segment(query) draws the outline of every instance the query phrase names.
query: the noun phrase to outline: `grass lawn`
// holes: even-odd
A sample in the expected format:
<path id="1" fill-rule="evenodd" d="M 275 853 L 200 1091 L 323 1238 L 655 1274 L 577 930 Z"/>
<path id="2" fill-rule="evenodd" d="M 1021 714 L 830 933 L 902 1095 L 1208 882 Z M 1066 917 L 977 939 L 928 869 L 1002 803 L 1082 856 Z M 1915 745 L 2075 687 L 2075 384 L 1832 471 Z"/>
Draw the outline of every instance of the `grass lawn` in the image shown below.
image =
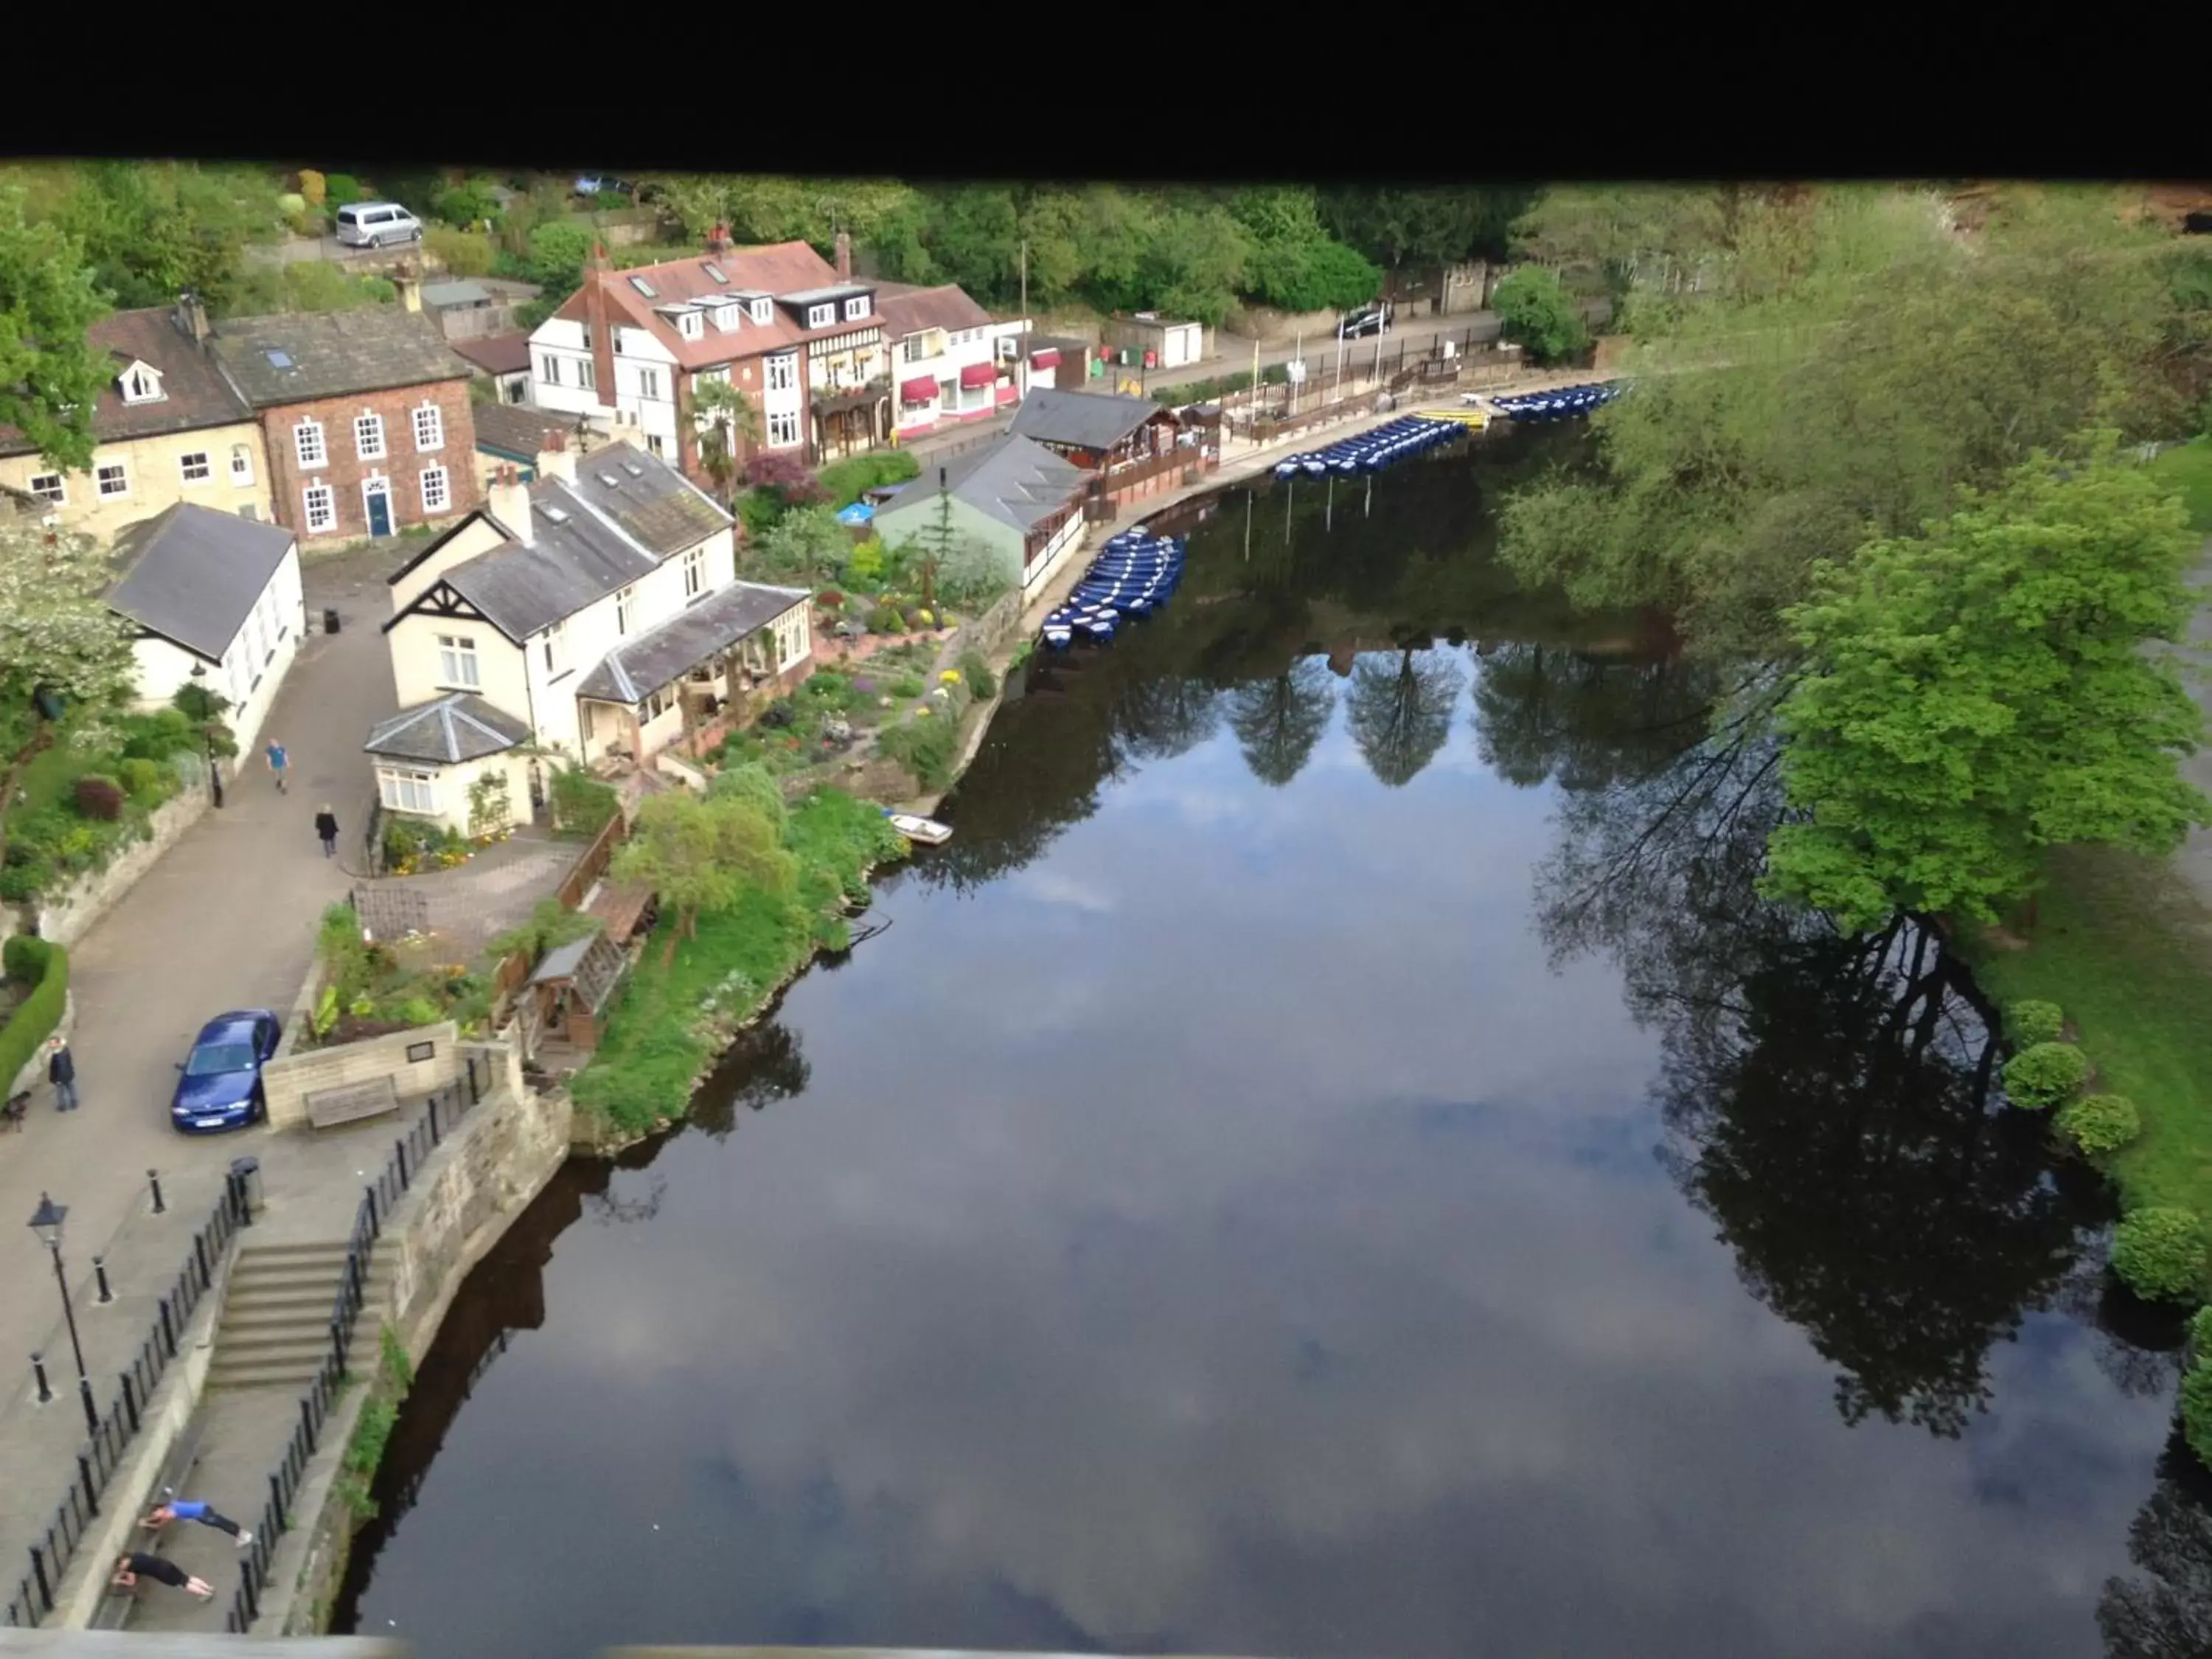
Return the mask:
<path id="1" fill-rule="evenodd" d="M 2162 452 L 2152 464 L 2152 470 L 2180 487 L 2194 529 L 2212 533 L 2212 434 Z"/>
<path id="2" fill-rule="evenodd" d="M 905 846 L 873 804 L 824 788 L 791 809 L 784 842 L 799 863 L 797 890 L 786 896 L 752 889 L 730 910 L 699 917 L 696 939 L 679 939 L 672 960 L 665 944 L 678 924 L 672 913 L 664 913 L 640 961 L 624 982 L 596 1057 L 571 1083 L 576 1102 L 603 1113 L 619 1127 L 635 1132 L 684 1115 L 692 1084 L 713 1057 L 711 1023 L 731 1024 L 750 1015 L 818 949 L 843 949 L 848 929 L 835 910 L 841 896 L 858 896 L 866 890 L 864 869 L 902 854 Z"/>
<path id="3" fill-rule="evenodd" d="M 2142 1138 L 2106 1161 L 2126 1207 L 2177 1204 L 2206 1217 L 2212 1243 L 2212 920 L 2184 878 L 2166 862 L 2100 847 L 2057 850 L 2033 940 L 2021 949 L 1980 937 L 1966 945 L 1979 980 L 2003 1004 L 2033 997 L 2057 1003 L 2077 1030 L 2079 1041 L 2098 1070 L 2094 1090 L 2126 1095 L 2136 1103 L 2143 1125 Z"/>

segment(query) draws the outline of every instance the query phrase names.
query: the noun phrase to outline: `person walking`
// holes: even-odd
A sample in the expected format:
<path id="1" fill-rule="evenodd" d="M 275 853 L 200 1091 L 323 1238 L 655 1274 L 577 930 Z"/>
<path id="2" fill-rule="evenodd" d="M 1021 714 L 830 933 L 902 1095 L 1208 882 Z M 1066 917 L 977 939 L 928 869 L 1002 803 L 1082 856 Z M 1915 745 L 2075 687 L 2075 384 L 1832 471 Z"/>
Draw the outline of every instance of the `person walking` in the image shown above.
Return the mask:
<path id="1" fill-rule="evenodd" d="M 172 1498 L 155 1508 L 141 1523 L 145 1528 L 157 1530 L 177 1520 L 190 1520 L 233 1536 L 237 1547 L 243 1549 L 252 1542 L 252 1534 L 204 1502 Z"/>
<path id="2" fill-rule="evenodd" d="M 48 1079 L 54 1088 L 58 1111 L 66 1112 L 75 1110 L 79 1104 L 73 1055 L 64 1039 L 55 1036 L 49 1044 Z"/>
<path id="3" fill-rule="evenodd" d="M 337 819 L 331 805 L 325 802 L 320 808 L 314 820 L 314 826 L 326 858 L 334 858 L 339 828 Z"/>
<path id="4" fill-rule="evenodd" d="M 264 753 L 267 763 L 275 778 L 276 787 L 280 794 L 285 793 L 285 779 L 289 759 L 287 752 L 281 742 L 272 738 L 266 746 Z"/>
<path id="5" fill-rule="evenodd" d="M 133 1588 L 142 1577 L 184 1590 L 203 1600 L 210 1600 L 216 1592 L 211 1585 L 162 1557 L 143 1553 L 131 1553 L 119 1557 L 112 1582 L 117 1588 Z"/>

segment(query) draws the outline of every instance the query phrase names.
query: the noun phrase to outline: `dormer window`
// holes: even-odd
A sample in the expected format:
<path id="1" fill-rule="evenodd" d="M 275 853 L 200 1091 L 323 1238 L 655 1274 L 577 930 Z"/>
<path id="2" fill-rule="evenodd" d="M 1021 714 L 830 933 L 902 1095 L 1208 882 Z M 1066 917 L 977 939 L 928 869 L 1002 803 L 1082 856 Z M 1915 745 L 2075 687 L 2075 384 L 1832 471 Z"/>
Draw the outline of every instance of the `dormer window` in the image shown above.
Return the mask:
<path id="1" fill-rule="evenodd" d="M 772 301 L 768 298 L 756 298 L 750 303 L 750 316 L 754 325 L 764 326 L 769 325 L 772 319 Z"/>
<path id="2" fill-rule="evenodd" d="M 830 325 L 836 319 L 836 308 L 834 302 L 811 305 L 807 313 L 807 326 L 811 329 Z"/>
<path id="3" fill-rule="evenodd" d="M 847 299 L 844 307 L 844 316 L 847 320 L 854 320 L 868 315 L 870 301 L 866 295 Z"/>
<path id="4" fill-rule="evenodd" d="M 119 378 L 121 394 L 125 404 L 137 404 L 164 400 L 166 397 L 160 374 L 142 362 L 133 362 Z"/>
<path id="5" fill-rule="evenodd" d="M 702 315 L 698 311 L 691 310 L 678 314 L 676 320 L 678 331 L 683 337 L 693 339 L 702 337 L 703 334 L 703 324 Z"/>
<path id="6" fill-rule="evenodd" d="M 714 307 L 714 320 L 717 329 L 726 331 L 737 329 L 740 322 L 740 307 L 733 304 L 726 304 Z"/>

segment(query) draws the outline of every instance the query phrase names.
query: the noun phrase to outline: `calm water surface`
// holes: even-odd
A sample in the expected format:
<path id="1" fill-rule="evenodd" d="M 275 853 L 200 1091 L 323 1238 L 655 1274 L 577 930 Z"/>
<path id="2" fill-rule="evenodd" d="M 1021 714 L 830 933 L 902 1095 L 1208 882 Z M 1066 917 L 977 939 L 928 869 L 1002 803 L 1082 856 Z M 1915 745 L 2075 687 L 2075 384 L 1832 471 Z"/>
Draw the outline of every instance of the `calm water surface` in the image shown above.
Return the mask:
<path id="1" fill-rule="evenodd" d="M 960 834 L 882 890 L 890 930 L 807 977 L 709 1088 L 695 1126 L 622 1162 L 568 1170 L 466 1287 L 401 1421 L 339 1627 L 411 1637 L 422 1655 L 553 1659 L 644 1641 L 1317 1656 L 2045 1656 L 2203 1651 L 2212 1531 L 2171 1440 L 2175 1330 L 2105 1291 L 2102 1198 L 1990 1097 L 1986 1037 L 1966 976 L 1909 931 L 1856 945 L 1758 906 L 1747 886 L 1774 797 L 1770 755 L 1699 742 L 1713 692 L 1641 618 L 1576 618 L 1513 589 L 1488 558 L 1495 492 L 1574 440 L 1512 438 L 1356 487 L 1230 491 L 1194 530 L 1193 575 L 1170 610 L 1114 648 L 1032 676 L 947 811 Z"/>

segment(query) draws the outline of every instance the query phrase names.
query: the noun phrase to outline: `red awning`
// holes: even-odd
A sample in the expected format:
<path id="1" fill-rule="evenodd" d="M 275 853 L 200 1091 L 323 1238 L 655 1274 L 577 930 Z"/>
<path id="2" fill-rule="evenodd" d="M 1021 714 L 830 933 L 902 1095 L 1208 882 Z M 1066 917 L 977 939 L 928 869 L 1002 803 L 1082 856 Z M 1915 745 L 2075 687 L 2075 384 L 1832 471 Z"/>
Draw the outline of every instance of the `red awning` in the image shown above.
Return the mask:
<path id="1" fill-rule="evenodd" d="M 989 387 L 995 384 L 999 371 L 994 364 L 969 364 L 960 368 L 959 383 L 964 388 Z"/>
<path id="2" fill-rule="evenodd" d="M 936 399 L 939 391 L 938 382 L 933 378 L 922 377 L 909 380 L 902 383 L 900 388 L 902 401 L 909 404 L 927 404 Z"/>
<path id="3" fill-rule="evenodd" d="M 1020 394 L 1018 387 L 1012 385 L 1007 385 L 998 387 L 995 395 L 995 403 L 999 405 L 1004 405 L 1018 402 Z"/>
<path id="4" fill-rule="evenodd" d="M 1043 348 L 1033 353 L 1030 362 L 1033 369 L 1046 369 L 1055 368 L 1060 362 L 1060 353 L 1057 348 Z"/>

